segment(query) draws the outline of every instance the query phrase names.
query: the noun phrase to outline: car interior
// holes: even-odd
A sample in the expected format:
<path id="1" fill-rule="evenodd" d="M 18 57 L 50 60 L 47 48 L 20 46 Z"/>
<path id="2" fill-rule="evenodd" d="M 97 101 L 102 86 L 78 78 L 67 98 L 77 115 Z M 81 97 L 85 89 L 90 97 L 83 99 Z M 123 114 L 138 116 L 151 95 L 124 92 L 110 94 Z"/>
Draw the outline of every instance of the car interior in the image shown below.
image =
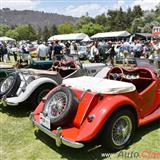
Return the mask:
<path id="1" fill-rule="evenodd" d="M 108 79 L 112 79 L 121 81 L 125 82 L 129 82 L 135 85 L 138 92 L 139 93 L 141 92 L 149 86 L 156 80 L 156 74 L 152 73 L 149 69 L 145 68 L 139 68 L 132 70 L 128 70 L 124 68 L 116 67 L 114 67 L 108 72 L 107 77 Z"/>
<path id="2" fill-rule="evenodd" d="M 64 61 L 55 61 L 52 67 L 52 70 L 55 71 L 59 72 L 59 74 L 63 77 L 65 77 L 69 75 L 75 71 L 77 70 L 76 63 L 75 65 L 74 61 L 66 61 L 68 62 Z"/>

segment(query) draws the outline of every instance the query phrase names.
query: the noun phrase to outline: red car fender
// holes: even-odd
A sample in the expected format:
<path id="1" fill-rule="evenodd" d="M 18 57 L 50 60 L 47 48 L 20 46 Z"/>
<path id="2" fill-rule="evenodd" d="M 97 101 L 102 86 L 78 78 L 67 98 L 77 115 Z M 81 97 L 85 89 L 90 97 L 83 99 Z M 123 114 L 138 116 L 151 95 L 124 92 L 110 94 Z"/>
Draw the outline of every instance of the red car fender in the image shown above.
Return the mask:
<path id="1" fill-rule="evenodd" d="M 86 141 L 91 139 L 97 135 L 97 134 L 101 129 L 107 120 L 112 114 L 113 113 L 119 108 L 123 106 L 129 106 L 133 108 L 136 111 L 137 115 L 137 123 L 140 116 L 140 111 L 139 111 L 137 106 L 132 100 L 127 97 L 123 95 L 114 95 L 112 96 L 108 96 L 98 103 L 95 107 L 91 112 L 89 115 L 89 116 L 92 115 L 94 116 L 94 118 L 90 123 L 87 117 L 80 128 L 79 133 L 77 137 L 76 141 Z"/>

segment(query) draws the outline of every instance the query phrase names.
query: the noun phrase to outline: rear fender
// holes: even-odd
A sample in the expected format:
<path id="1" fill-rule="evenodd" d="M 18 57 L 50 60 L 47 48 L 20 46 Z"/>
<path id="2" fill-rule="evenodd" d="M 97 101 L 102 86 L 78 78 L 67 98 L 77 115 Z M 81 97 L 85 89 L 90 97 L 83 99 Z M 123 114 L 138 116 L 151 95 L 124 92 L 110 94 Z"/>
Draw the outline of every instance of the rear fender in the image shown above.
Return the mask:
<path id="1" fill-rule="evenodd" d="M 88 118 L 86 118 L 81 127 L 78 135 L 76 141 L 87 141 L 91 139 L 97 135 L 97 134 L 101 129 L 107 120 L 112 114 L 114 112 L 121 107 L 124 106 L 129 105 L 127 106 L 132 106 L 132 108 L 134 108 L 137 114 L 137 118 L 139 114 L 139 113 L 138 109 L 135 103 L 128 98 L 128 97 L 121 95 L 117 95 L 115 96 L 109 96 L 105 98 L 96 105 L 94 109 L 93 109 L 89 115 L 93 115 L 94 117 L 94 119 L 90 122 L 89 123 Z"/>
<path id="2" fill-rule="evenodd" d="M 20 93 L 21 94 L 17 97 L 19 100 L 19 102 L 22 102 L 26 100 L 38 87 L 44 84 L 53 84 L 53 86 L 57 86 L 58 85 L 57 82 L 49 78 L 48 78 L 43 77 L 39 78 L 35 80 L 28 84 L 26 88 L 25 87 L 25 91 Z"/>

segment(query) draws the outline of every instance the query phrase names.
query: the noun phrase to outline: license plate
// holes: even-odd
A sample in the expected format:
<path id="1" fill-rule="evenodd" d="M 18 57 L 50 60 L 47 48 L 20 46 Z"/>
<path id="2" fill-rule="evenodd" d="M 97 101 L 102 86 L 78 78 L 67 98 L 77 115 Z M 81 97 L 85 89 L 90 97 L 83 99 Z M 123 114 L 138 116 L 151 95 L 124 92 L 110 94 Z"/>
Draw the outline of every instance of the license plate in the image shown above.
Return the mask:
<path id="1" fill-rule="evenodd" d="M 49 129 L 51 128 L 50 121 L 51 120 L 47 117 L 45 117 L 41 112 L 40 114 L 40 124 L 44 126 Z"/>

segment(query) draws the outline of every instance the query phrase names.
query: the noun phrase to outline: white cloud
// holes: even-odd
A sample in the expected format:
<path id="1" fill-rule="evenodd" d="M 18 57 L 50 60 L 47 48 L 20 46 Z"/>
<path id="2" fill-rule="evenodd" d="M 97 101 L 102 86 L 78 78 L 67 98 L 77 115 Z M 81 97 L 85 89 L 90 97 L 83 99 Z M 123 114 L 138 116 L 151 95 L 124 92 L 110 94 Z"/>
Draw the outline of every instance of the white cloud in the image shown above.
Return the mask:
<path id="1" fill-rule="evenodd" d="M 125 2 L 125 0 L 117 0 L 116 4 L 115 2 L 111 9 L 116 10 L 114 9 L 119 9 L 120 7 L 124 10 L 126 10 L 128 7 Z"/>
<path id="2" fill-rule="evenodd" d="M 148 10 L 155 9 L 155 7 L 159 2 L 160 4 L 160 0 L 135 0 L 132 5 L 132 6 L 139 5 L 140 5 L 143 10 Z"/>
<path id="3" fill-rule="evenodd" d="M 118 0 L 117 2 L 118 8 L 121 7 L 123 7 L 125 5 L 125 1 L 123 0 Z"/>
<path id="4" fill-rule="evenodd" d="M 99 14 L 101 14 L 107 12 L 107 7 L 97 4 L 93 4 L 93 3 L 91 4 L 86 4 L 77 6 L 73 5 L 71 5 L 67 7 L 62 11 L 54 10 L 54 12 L 55 12 L 66 15 L 70 15 L 75 17 L 79 17 L 85 15 L 86 15 L 87 11 L 89 14 L 89 16 L 93 16 L 93 17 Z"/>
<path id="5" fill-rule="evenodd" d="M 39 3 L 39 0 L 0 0 L 1 4 L 0 3 L 2 9 L 3 8 L 7 8 L 20 10 L 24 10 L 28 9 L 33 10 L 31 9 L 36 9 L 36 7 Z"/>

